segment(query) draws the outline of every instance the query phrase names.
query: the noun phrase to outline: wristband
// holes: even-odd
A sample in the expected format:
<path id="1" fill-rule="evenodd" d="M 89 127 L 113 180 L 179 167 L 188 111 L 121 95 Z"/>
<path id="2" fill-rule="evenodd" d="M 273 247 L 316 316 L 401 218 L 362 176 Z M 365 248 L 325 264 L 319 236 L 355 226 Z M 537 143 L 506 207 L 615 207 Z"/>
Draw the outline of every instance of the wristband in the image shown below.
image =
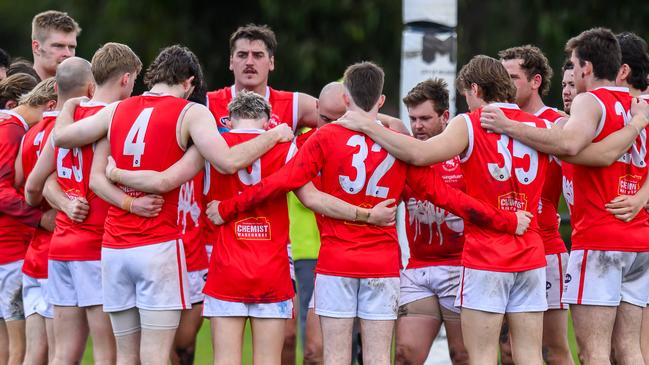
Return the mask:
<path id="1" fill-rule="evenodd" d="M 126 211 L 131 212 L 132 205 L 135 198 L 130 196 L 128 196 L 122 201 L 121 205 L 121 209 Z"/>

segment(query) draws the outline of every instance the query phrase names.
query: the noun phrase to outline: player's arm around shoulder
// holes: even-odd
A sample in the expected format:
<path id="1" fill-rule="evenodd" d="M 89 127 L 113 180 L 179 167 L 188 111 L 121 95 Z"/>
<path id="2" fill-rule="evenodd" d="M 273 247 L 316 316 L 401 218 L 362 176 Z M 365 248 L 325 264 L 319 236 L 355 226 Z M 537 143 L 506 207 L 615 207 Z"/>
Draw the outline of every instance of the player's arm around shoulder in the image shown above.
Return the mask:
<path id="1" fill-rule="evenodd" d="M 81 101 L 86 100 L 86 98 L 75 98 L 67 100 L 57 118 L 53 132 L 54 140 L 54 144 L 59 147 L 67 148 L 80 147 L 97 141 L 107 135 L 112 117 L 119 102 L 115 102 L 103 108 L 95 114 L 74 123 L 74 112 Z"/>
<path id="2" fill-rule="evenodd" d="M 248 166 L 279 142 L 289 142 L 293 137 L 292 129 L 285 124 L 281 124 L 253 139 L 230 148 L 218 131 L 213 115 L 206 107 L 192 103 L 182 117 L 179 136 L 179 143 L 182 148 L 186 147 L 190 138 L 194 143 L 202 156 L 212 164 L 217 171 L 226 174 L 232 174 L 239 170 Z"/>

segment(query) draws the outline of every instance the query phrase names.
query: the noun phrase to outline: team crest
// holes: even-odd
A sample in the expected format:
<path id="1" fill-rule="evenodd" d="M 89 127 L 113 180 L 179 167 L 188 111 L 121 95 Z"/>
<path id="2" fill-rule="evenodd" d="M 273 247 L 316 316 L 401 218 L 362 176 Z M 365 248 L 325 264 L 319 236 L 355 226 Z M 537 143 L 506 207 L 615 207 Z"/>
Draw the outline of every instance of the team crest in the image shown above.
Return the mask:
<path id="1" fill-rule="evenodd" d="M 457 160 L 458 159 L 453 158 L 444 162 L 442 165 L 442 167 L 445 171 L 450 172 L 455 170 L 458 168 L 459 164 Z"/>
<path id="2" fill-rule="evenodd" d="M 282 122 L 279 117 L 275 114 L 273 113 L 269 119 L 268 121 L 268 125 L 267 129 L 271 129 L 281 124 L 282 124 Z"/>

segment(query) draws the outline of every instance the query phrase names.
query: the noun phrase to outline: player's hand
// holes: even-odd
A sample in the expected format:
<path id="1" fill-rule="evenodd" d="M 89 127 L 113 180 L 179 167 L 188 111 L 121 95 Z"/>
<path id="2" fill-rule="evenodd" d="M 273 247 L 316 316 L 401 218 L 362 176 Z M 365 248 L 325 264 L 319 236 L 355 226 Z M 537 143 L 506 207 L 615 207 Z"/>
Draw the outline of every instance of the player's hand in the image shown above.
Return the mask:
<path id="1" fill-rule="evenodd" d="M 105 171 L 106 176 L 110 181 L 115 182 L 113 178 L 113 173 L 116 168 L 116 164 L 114 159 L 110 156 L 108 156 L 107 159 L 107 163 Z"/>
<path id="2" fill-rule="evenodd" d="M 375 123 L 375 121 L 366 114 L 360 111 L 347 111 L 344 115 L 335 122 L 334 123 L 342 126 L 348 129 L 359 132 L 363 132 L 371 123 Z"/>
<path id="3" fill-rule="evenodd" d="M 605 206 L 608 212 L 612 214 L 617 218 L 625 222 L 631 221 L 639 212 L 642 209 L 647 205 L 647 202 L 637 195 L 621 195 L 616 197 L 609 202 Z"/>
<path id="4" fill-rule="evenodd" d="M 50 209 L 42 215 L 39 224 L 40 227 L 49 232 L 53 232 L 56 226 L 55 221 L 55 219 L 57 212 L 55 209 Z"/>
<path id="5" fill-rule="evenodd" d="M 68 201 L 63 208 L 64 213 L 73 221 L 77 223 L 82 223 L 87 217 L 89 213 L 89 206 L 88 201 L 84 198 L 73 198 Z"/>
<path id="6" fill-rule="evenodd" d="M 221 217 L 218 208 L 221 202 L 217 200 L 213 200 L 207 204 L 206 214 L 211 221 L 216 225 L 221 225 L 225 223 L 223 219 Z"/>
<path id="7" fill-rule="evenodd" d="M 81 96 L 79 97 L 71 98 L 67 100 L 64 104 L 62 108 L 62 112 L 64 110 L 69 112 L 70 111 L 74 111 L 78 105 L 79 106 L 82 102 L 86 102 L 89 101 L 89 98 L 85 96 Z"/>
<path id="8" fill-rule="evenodd" d="M 139 216 L 149 218 L 158 216 L 162 208 L 164 201 L 163 197 L 158 195 L 153 194 L 149 194 L 134 199 L 131 206 L 131 212 Z"/>
<path id="9" fill-rule="evenodd" d="M 370 211 L 370 215 L 367 223 L 378 226 L 391 226 L 395 224 L 396 218 L 397 206 L 393 203 L 395 203 L 395 199 L 388 199 L 379 203 L 373 207 Z"/>
<path id="10" fill-rule="evenodd" d="M 282 123 L 269 130 L 277 135 L 278 139 L 278 143 L 281 142 L 287 142 L 291 141 L 294 137 L 294 135 L 292 129 L 287 124 L 283 123 Z"/>
<path id="11" fill-rule="evenodd" d="M 482 108 L 481 115 L 480 119 L 482 128 L 486 129 L 486 130 L 501 134 L 504 134 L 507 127 L 512 122 L 505 116 L 501 109 L 493 105 L 487 105 Z"/>
<path id="12" fill-rule="evenodd" d="M 633 98 L 631 105 L 631 116 L 641 115 L 645 118 L 639 118 L 639 123 L 635 125 L 640 129 L 645 128 L 649 122 L 649 107 L 648 103 L 644 100 L 639 98 Z M 634 120 L 638 120 L 638 118 L 633 118 L 632 123 Z"/>
<path id="13" fill-rule="evenodd" d="M 515 212 L 515 213 L 517 217 L 517 226 L 515 234 L 518 235 L 523 235 L 527 230 L 530 224 L 533 217 L 533 215 L 529 212 L 520 210 L 522 211 L 520 211 Z"/>

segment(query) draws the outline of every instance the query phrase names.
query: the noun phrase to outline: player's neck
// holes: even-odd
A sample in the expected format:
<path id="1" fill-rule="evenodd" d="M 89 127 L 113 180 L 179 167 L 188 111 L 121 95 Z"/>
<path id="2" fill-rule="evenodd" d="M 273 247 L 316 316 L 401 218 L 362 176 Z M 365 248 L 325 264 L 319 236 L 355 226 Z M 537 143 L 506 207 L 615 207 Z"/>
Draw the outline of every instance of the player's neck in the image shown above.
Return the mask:
<path id="1" fill-rule="evenodd" d="M 587 88 L 586 88 L 588 91 L 593 90 L 600 87 L 607 87 L 616 86 L 615 82 L 613 81 L 602 79 L 598 79 L 592 78 L 587 84 Z"/>
<path id="2" fill-rule="evenodd" d="M 11 110 L 16 113 L 22 117 L 25 121 L 29 127 L 30 127 L 39 122 L 42 118 L 42 112 L 36 108 L 32 108 L 26 105 L 20 105 L 15 108 Z"/>
<path id="3" fill-rule="evenodd" d="M 643 91 L 635 88 L 631 85 L 626 82 L 622 82 L 617 85 L 617 86 L 621 87 L 625 87 L 629 89 L 629 92 L 632 96 L 637 97 L 641 96 Z"/>
<path id="4" fill-rule="evenodd" d="M 528 113 L 533 114 L 535 113 L 545 106 L 540 96 L 539 97 L 538 93 L 535 94 L 529 98 L 527 102 L 523 104 L 519 104 L 520 109 L 525 112 Z"/>
<path id="5" fill-rule="evenodd" d="M 163 83 L 159 83 L 154 85 L 149 91 L 150 93 L 157 94 L 165 95 L 166 94 L 174 96 L 180 98 L 184 98 L 186 92 L 182 85 L 178 84 L 174 85 L 168 85 Z"/>
<path id="6" fill-rule="evenodd" d="M 263 123 L 261 126 L 259 120 L 249 119 L 240 119 L 233 123 L 233 130 L 256 130 L 263 129 Z"/>
<path id="7" fill-rule="evenodd" d="M 110 85 L 104 85 L 97 87 L 93 96 L 91 100 L 94 102 L 104 103 L 109 104 L 119 100 L 121 100 L 121 91 L 120 89 Z"/>
<path id="8" fill-rule="evenodd" d="M 35 61 L 33 65 L 33 70 L 37 73 L 41 80 L 44 80 L 51 77 L 55 76 L 55 74 L 48 72 L 39 62 Z"/>
<path id="9" fill-rule="evenodd" d="M 250 88 L 246 87 L 235 80 L 235 89 L 237 93 L 243 90 L 250 91 L 254 92 L 261 96 L 265 97 L 268 85 L 267 82 L 265 82 L 256 86 L 252 88 Z"/>

